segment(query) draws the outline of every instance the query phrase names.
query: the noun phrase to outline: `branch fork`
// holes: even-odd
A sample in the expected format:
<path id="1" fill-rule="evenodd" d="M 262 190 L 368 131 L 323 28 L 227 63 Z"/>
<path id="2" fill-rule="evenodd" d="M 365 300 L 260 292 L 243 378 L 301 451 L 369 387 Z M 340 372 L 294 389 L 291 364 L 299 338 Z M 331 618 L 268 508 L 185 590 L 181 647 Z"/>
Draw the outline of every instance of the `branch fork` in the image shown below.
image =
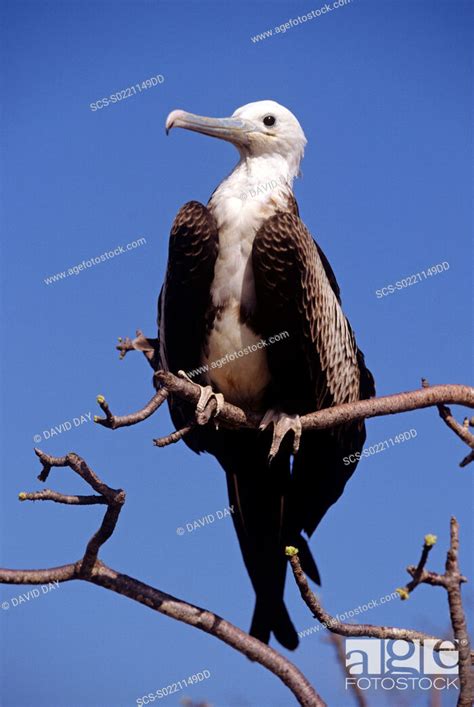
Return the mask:
<path id="1" fill-rule="evenodd" d="M 420 560 L 417 566 L 409 566 L 407 570 L 413 580 L 403 588 L 396 589 L 402 599 L 407 599 L 411 592 L 422 583 L 442 587 L 447 591 L 451 622 L 459 656 L 459 673 L 460 689 L 457 707 L 471 707 L 473 698 L 472 669 L 474 662 L 474 654 L 471 650 L 470 641 L 461 596 L 461 585 L 468 580 L 461 574 L 458 557 L 459 551 L 459 524 L 453 516 L 450 525 L 450 545 L 447 555 L 444 574 L 426 571 L 425 566 L 430 552 L 436 541 L 436 535 L 426 535 Z M 422 643 L 427 640 L 436 642 L 434 646 L 435 650 L 441 650 L 443 639 L 415 630 L 365 624 L 354 624 L 344 623 L 333 617 L 324 610 L 319 600 L 310 588 L 300 563 L 297 547 L 288 546 L 285 551 L 302 598 L 316 619 L 330 631 L 341 636 L 369 637 L 382 639 L 407 640 L 418 640 Z"/>
<path id="2" fill-rule="evenodd" d="M 99 528 L 88 541 L 84 555 L 80 560 L 63 566 L 37 570 L 7 569 L 0 568 L 0 583 L 13 584 L 44 584 L 55 581 L 64 582 L 74 580 L 87 581 L 125 596 L 144 605 L 153 610 L 197 628 L 221 640 L 252 660 L 259 663 L 279 678 L 290 690 L 302 707 L 325 707 L 325 703 L 307 679 L 295 665 L 269 646 L 254 638 L 216 614 L 177 598 L 109 567 L 99 559 L 99 550 L 112 535 L 117 524 L 121 510 L 125 502 L 125 492 L 121 489 L 114 489 L 105 484 L 84 460 L 75 453 L 69 453 L 62 457 L 53 457 L 36 448 L 35 450 L 43 468 L 38 478 L 45 482 L 54 467 L 68 467 L 77 474 L 95 491 L 96 495 L 84 496 L 65 495 L 49 489 L 35 492 L 21 492 L 18 499 L 23 502 L 28 501 L 46 500 L 69 505 L 105 505 L 107 509 Z"/>

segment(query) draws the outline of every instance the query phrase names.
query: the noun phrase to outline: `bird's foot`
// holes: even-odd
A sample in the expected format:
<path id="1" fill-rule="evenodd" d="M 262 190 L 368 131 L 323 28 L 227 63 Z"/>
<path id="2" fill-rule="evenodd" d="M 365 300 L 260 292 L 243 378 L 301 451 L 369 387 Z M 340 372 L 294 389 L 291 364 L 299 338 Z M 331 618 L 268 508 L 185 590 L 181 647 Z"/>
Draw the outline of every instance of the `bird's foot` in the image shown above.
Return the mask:
<path id="1" fill-rule="evenodd" d="M 120 359 L 123 359 L 129 351 L 137 350 L 142 352 L 150 362 L 158 354 L 159 344 L 159 339 L 152 339 L 145 337 L 143 333 L 138 329 L 136 332 L 136 338 L 132 340 L 128 337 L 118 339 L 119 343 L 116 348 L 120 353 Z"/>
<path id="2" fill-rule="evenodd" d="M 274 459 L 280 448 L 282 441 L 288 432 L 293 432 L 293 443 L 292 452 L 295 456 L 299 449 L 302 431 L 302 427 L 299 415 L 296 414 L 290 415 L 278 410 L 271 409 L 266 412 L 258 428 L 263 431 L 273 423 L 273 436 L 268 458 L 270 463 Z"/>
<path id="3" fill-rule="evenodd" d="M 196 406 L 196 420 L 199 425 L 207 424 L 210 418 L 218 416 L 222 409 L 225 403 L 224 396 L 220 393 L 215 393 L 210 385 L 205 386 L 201 386 L 193 381 L 191 379 L 184 371 L 180 370 L 177 375 L 182 378 L 196 385 L 200 388 L 200 396 Z M 216 402 L 216 406 L 214 411 L 212 413 L 208 407 L 209 403 L 213 398 Z M 216 430 L 218 427 L 217 421 L 215 421 Z"/>

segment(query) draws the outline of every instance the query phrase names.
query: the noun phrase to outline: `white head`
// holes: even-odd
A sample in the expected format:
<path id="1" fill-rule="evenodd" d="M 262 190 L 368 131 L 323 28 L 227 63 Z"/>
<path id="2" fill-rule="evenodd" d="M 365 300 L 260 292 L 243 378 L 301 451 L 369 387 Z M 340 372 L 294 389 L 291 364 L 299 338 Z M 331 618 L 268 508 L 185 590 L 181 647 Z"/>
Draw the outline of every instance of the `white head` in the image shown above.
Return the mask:
<path id="1" fill-rule="evenodd" d="M 247 104 L 237 109 L 230 118 L 210 118 L 191 114 L 181 110 L 174 110 L 168 116 L 166 122 L 167 134 L 172 127 L 180 127 L 229 141 L 238 149 L 242 159 L 267 156 L 281 156 L 287 164 L 289 173 L 297 174 L 307 140 L 298 120 L 288 109 L 272 100 L 265 100 Z"/>

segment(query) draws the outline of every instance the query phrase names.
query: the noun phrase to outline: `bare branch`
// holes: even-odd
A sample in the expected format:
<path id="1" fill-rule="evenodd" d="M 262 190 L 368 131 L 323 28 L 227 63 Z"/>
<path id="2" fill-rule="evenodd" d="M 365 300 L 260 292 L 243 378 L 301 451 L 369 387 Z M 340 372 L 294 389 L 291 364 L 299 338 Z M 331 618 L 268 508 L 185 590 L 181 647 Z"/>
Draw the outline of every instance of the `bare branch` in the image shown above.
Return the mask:
<path id="1" fill-rule="evenodd" d="M 198 423 L 194 423 L 187 425 L 179 430 L 177 430 L 164 437 L 154 439 L 153 441 L 154 445 L 160 447 L 164 447 L 177 442 L 184 438 L 196 425 Z"/>
<path id="2" fill-rule="evenodd" d="M 104 419 L 94 415 L 94 422 L 110 429 L 117 429 L 122 427 L 134 425 L 144 420 L 153 415 L 166 399 L 168 395 L 168 391 L 164 388 L 160 388 L 149 402 L 141 409 L 134 413 L 123 416 L 117 416 L 113 415 L 105 398 L 101 395 L 97 396 L 97 401 L 106 416 Z"/>
<path id="3" fill-rule="evenodd" d="M 430 386 L 426 380 L 422 378 L 422 389 L 413 391 L 348 403 L 313 412 L 301 417 L 302 431 L 326 429 L 359 420 L 411 411 L 428 407 L 437 406 L 441 416 L 451 429 L 474 450 L 474 436 L 469 431 L 469 422 L 466 417 L 467 424 L 461 425 L 455 421 L 445 403 L 464 405 L 474 409 L 474 388 L 458 384 Z M 185 400 L 196 405 L 200 399 L 201 387 L 184 376 L 176 376 L 167 371 L 159 370 L 154 374 L 155 384 L 160 387 L 158 391 L 145 407 L 135 413 L 121 417 L 112 415 L 104 396 L 98 396 L 97 401 L 105 414 L 105 418 L 94 417 L 95 422 L 111 429 L 136 424 L 152 415 L 164 401 L 169 393 L 175 394 Z M 261 415 L 246 411 L 225 401 L 218 412 L 216 398 L 211 398 L 205 410 L 196 416 L 197 424 L 205 424 L 211 417 L 216 426 L 220 424 L 230 428 L 243 428 L 258 429 L 262 419 Z M 155 439 L 154 444 L 160 448 L 179 441 L 193 428 L 191 424 L 164 437 Z M 474 458 L 472 451 L 460 464 L 461 468 L 468 465 Z"/>
<path id="4" fill-rule="evenodd" d="M 54 457 L 43 452 L 38 449 L 34 449 L 43 466 L 43 471 L 39 478 L 47 476 L 52 468 L 62 466 L 68 466 L 99 494 L 102 501 L 92 500 L 97 497 L 78 497 L 64 496 L 53 491 L 41 492 L 30 494 L 20 494 L 20 500 L 35 500 L 46 493 L 46 500 L 51 500 L 78 505 L 88 505 L 92 503 L 102 503 L 108 506 L 100 527 L 88 542 L 84 556 L 81 563 L 81 573 L 86 575 L 91 572 L 97 559 L 99 549 L 111 536 L 115 528 L 122 507 L 125 501 L 125 492 L 121 489 L 114 489 L 102 482 L 96 474 L 81 457 L 74 453 L 70 453 L 62 457 Z"/>
<path id="5" fill-rule="evenodd" d="M 338 634 L 334 633 L 329 633 L 328 638 L 330 643 L 334 644 L 337 660 L 342 669 L 345 676 L 349 678 L 352 677 L 346 664 L 346 659 L 342 637 Z M 361 707 L 368 707 L 368 703 L 366 699 L 364 691 L 359 686 L 356 682 L 351 681 L 349 684 L 354 694 L 357 704 Z"/>
<path id="6" fill-rule="evenodd" d="M 460 467 L 464 467 L 474 460 L 474 435 L 469 432 L 469 427 L 474 419 L 465 418 L 463 424 L 458 423 L 452 414 L 450 408 L 445 405 L 440 403 L 437 406 L 439 414 L 448 427 L 468 445 L 473 451 L 460 462 Z M 425 388 L 430 388 L 429 383 L 426 379 L 422 379 L 422 386 Z"/>
<path id="7" fill-rule="evenodd" d="M 53 467 L 71 467 L 99 496 L 82 496 L 66 495 L 50 490 L 20 494 L 20 500 L 49 500 L 70 505 L 84 505 L 101 504 L 107 507 L 100 527 L 89 541 L 82 559 L 62 567 L 39 570 L 0 569 L 0 583 L 21 584 L 35 584 L 57 581 L 84 580 L 124 595 L 155 610 L 213 635 L 271 671 L 287 685 L 301 705 L 309 707 L 322 707 L 324 702 L 297 667 L 273 649 L 247 634 L 215 614 L 166 594 L 135 579 L 119 573 L 103 564 L 98 556 L 101 546 L 113 535 L 125 498 L 125 491 L 105 485 L 83 459 L 73 452 L 57 458 L 35 449 L 43 468 L 38 478 L 45 482 Z M 302 430 L 327 429 L 353 421 L 410 411 L 432 406 L 445 406 L 448 402 L 474 408 L 474 388 L 461 385 L 440 385 L 404 393 L 345 404 L 306 415 L 301 418 Z M 470 677 L 467 670 L 471 660 L 470 648 L 459 585 L 467 579 L 459 573 L 457 554 L 458 536 L 457 524 L 453 518 L 451 546 L 445 574 L 441 575 L 424 570 L 430 548 L 425 544 L 419 564 L 408 569 L 413 579 L 404 589 L 408 593 L 421 583 L 442 586 L 447 590 L 454 633 L 460 647 L 461 707 L 470 704 Z M 309 587 L 298 560 L 295 548 L 290 561 L 301 595 L 317 619 L 335 634 L 393 639 L 442 641 L 419 631 L 382 626 L 345 624 L 326 613 Z M 154 376 L 158 391 L 144 408 L 132 414 L 120 417 L 113 415 L 104 397 L 99 395 L 98 402 L 106 418 L 95 418 L 99 424 L 112 429 L 135 424 L 151 416 L 171 393 L 197 405 L 201 392 L 200 387 L 192 382 L 163 371 L 157 371 Z M 163 438 L 155 440 L 156 446 L 165 446 L 181 440 L 196 424 L 205 423 L 212 417 L 213 421 L 231 428 L 258 428 L 262 417 L 225 403 L 218 408 L 215 396 L 209 402 L 199 419 Z M 153 367 L 156 360 L 156 340 L 141 340 L 139 331 L 138 341 L 125 343 L 122 350 L 142 349 Z M 451 420 L 451 412 L 446 407 L 441 417 L 470 447 L 471 437 L 467 423 L 462 427 Z M 472 452 L 463 463 L 469 462 Z"/>
<path id="8" fill-rule="evenodd" d="M 445 405 L 438 405 L 438 409 L 440 416 L 450 429 L 451 429 L 472 449 L 474 449 L 474 435 L 469 432 L 469 428 L 467 425 L 458 423 L 452 414 L 450 408 Z"/>
<path id="9" fill-rule="evenodd" d="M 73 453 L 60 457 L 54 457 L 39 450 L 35 450 L 43 466 L 42 476 L 47 477 L 52 468 L 68 466 L 98 493 L 99 497 L 66 496 L 50 490 L 20 494 L 20 500 L 49 500 L 80 505 L 91 503 L 104 503 L 107 507 L 101 526 L 88 542 L 84 556 L 80 561 L 56 568 L 33 570 L 0 569 L 0 583 L 17 584 L 43 584 L 54 581 L 64 582 L 72 580 L 81 580 L 89 582 L 123 595 L 171 618 L 178 620 L 212 635 L 268 669 L 290 689 L 299 703 L 305 707 L 325 707 L 325 703 L 298 668 L 275 650 L 214 613 L 186 602 L 107 567 L 98 557 L 99 549 L 113 535 L 125 497 L 124 490 L 111 488 L 101 481 L 97 475 L 82 458 Z"/>
<path id="10" fill-rule="evenodd" d="M 451 621 L 455 638 L 458 642 L 460 691 L 458 707 L 471 707 L 474 695 L 472 682 L 470 641 L 461 596 L 461 584 L 467 580 L 460 573 L 458 556 L 459 548 L 459 526 L 456 518 L 452 517 L 450 528 L 450 548 L 447 554 L 445 577 Z"/>
<path id="11" fill-rule="evenodd" d="M 471 652 L 470 643 L 461 595 L 461 585 L 468 580 L 460 572 L 458 559 L 459 545 L 459 525 L 454 516 L 451 520 L 450 547 L 447 556 L 445 573 L 441 575 L 424 569 L 430 550 L 436 541 L 436 537 L 432 535 L 425 536 L 425 541 L 421 558 L 417 566 L 410 566 L 407 571 L 414 578 L 405 589 L 397 590 L 402 598 L 408 598 L 409 593 L 421 583 L 442 587 L 447 590 L 451 622 L 459 656 L 459 668 L 460 690 L 458 707 L 467 707 L 472 705 L 473 691 L 471 665 L 474 661 L 474 653 Z M 434 646 L 435 650 L 441 649 L 443 639 L 438 638 L 413 630 L 365 624 L 345 624 L 331 616 L 325 611 L 315 594 L 311 591 L 299 561 L 297 548 L 287 547 L 286 552 L 302 598 L 317 619 L 332 632 L 344 636 L 372 637 L 386 639 L 418 640 L 422 643 L 428 639 L 440 643 Z"/>
<path id="12" fill-rule="evenodd" d="M 147 338 L 138 328 L 136 331 L 136 338 L 132 340 L 128 337 L 118 339 L 119 343 L 116 348 L 120 353 L 120 359 L 124 359 L 127 353 L 134 350 L 141 351 L 145 356 L 150 364 L 154 369 L 159 356 L 159 338 Z"/>
<path id="13" fill-rule="evenodd" d="M 437 637 L 415 630 L 365 624 L 353 624 L 343 623 L 325 611 L 319 600 L 310 588 L 300 563 L 296 548 L 287 548 L 287 552 L 294 577 L 303 600 L 311 611 L 314 617 L 328 630 L 343 636 L 352 637 L 368 637 L 386 639 L 420 640 L 422 642 L 426 640 L 439 641 Z"/>
<path id="14" fill-rule="evenodd" d="M 301 705 L 312 707 L 321 707 L 325 704 L 297 667 L 273 649 L 212 612 L 193 605 L 162 592 L 125 575 L 120 574 L 100 563 L 89 581 L 128 597 L 143 604 L 156 611 L 195 627 L 218 638 L 254 661 L 258 662 L 280 678 L 293 693 Z"/>
<path id="15" fill-rule="evenodd" d="M 80 578 L 80 563 L 71 563 L 63 566 L 44 569 L 14 569 L 0 568 L 0 584 L 11 584 L 15 585 L 22 584 L 44 584 L 55 581 L 64 582 Z"/>
<path id="16" fill-rule="evenodd" d="M 403 588 L 396 589 L 399 595 L 402 600 L 407 600 L 410 594 L 419 584 L 423 582 L 425 578 L 429 573 L 425 572 L 424 569 L 430 552 L 438 539 L 435 535 L 427 534 L 424 539 L 424 543 L 420 560 L 416 567 L 411 566 L 407 568 L 408 573 L 414 578 Z"/>
<path id="17" fill-rule="evenodd" d="M 72 495 L 65 495 L 49 489 L 46 489 L 41 491 L 30 493 L 21 492 L 19 495 L 19 501 L 44 501 L 48 500 L 62 504 L 73 505 L 87 505 L 106 504 L 107 502 L 103 496 L 96 496 L 92 495 L 88 496 Z"/>
<path id="18" fill-rule="evenodd" d="M 353 421 L 411 411 L 436 406 L 442 403 L 460 404 L 474 409 L 474 388 L 469 386 L 453 384 L 432 386 L 418 390 L 348 403 L 328 408 L 302 416 L 301 421 L 303 430 L 326 429 Z M 220 423 L 232 427 L 258 428 L 261 421 L 261 415 L 249 413 L 231 404 L 226 402 L 216 417 Z M 199 398 L 199 389 L 196 385 L 165 371 L 158 371 L 156 377 L 168 391 L 192 403 L 197 403 Z M 215 405 L 215 401 L 211 400 L 210 405 Z"/>
<path id="19" fill-rule="evenodd" d="M 43 570 L 18 570 L 0 569 L 0 583 L 19 584 L 43 584 L 54 581 L 64 582 L 74 579 L 87 581 L 125 596 L 171 618 L 178 620 L 212 635 L 266 668 L 282 680 L 293 693 L 300 704 L 306 707 L 325 707 L 324 702 L 296 666 L 273 649 L 214 613 L 193 605 L 163 592 L 126 575 L 119 573 L 97 560 L 92 573 L 84 575 L 79 563 Z"/>
<path id="20" fill-rule="evenodd" d="M 35 447 L 34 452 L 39 458 L 42 464 L 42 469 L 41 473 L 37 477 L 39 481 L 45 482 L 49 475 L 50 471 L 53 466 L 58 467 L 63 467 L 68 466 L 67 456 L 53 458 L 43 452 Z"/>
<path id="21" fill-rule="evenodd" d="M 459 465 L 460 467 L 464 467 L 471 463 L 473 460 L 474 462 L 474 450 L 473 450 L 461 461 Z"/>

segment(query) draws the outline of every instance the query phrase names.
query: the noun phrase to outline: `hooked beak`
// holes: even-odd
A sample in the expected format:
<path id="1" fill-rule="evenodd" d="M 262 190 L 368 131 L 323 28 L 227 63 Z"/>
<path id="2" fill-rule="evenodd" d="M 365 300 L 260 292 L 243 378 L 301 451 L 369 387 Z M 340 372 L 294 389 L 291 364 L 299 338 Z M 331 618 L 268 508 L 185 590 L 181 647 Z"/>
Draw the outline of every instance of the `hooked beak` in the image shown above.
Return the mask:
<path id="1" fill-rule="evenodd" d="M 252 132 L 257 132 L 258 128 L 251 122 L 236 117 L 222 118 L 213 118 L 196 115 L 180 110 L 174 110 L 168 115 L 165 126 L 167 135 L 173 127 L 178 127 L 226 140 L 236 145 L 244 145 L 248 144 L 248 134 Z"/>

